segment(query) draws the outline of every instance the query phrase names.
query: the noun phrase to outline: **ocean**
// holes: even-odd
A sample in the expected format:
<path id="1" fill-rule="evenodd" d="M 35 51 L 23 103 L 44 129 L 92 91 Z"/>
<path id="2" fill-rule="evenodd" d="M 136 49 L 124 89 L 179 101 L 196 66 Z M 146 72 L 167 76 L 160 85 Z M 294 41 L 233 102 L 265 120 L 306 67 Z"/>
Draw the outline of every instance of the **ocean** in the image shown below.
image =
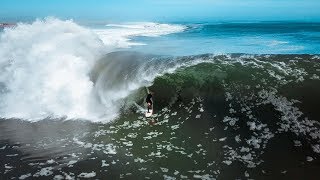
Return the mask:
<path id="1" fill-rule="evenodd" d="M 134 22 L 113 24 L 107 23 L 83 23 L 53 18 L 49 18 L 29 23 L 19 23 L 14 26 L 1 29 L 0 34 L 0 179 L 176 179 L 318 179 L 320 175 L 319 157 L 320 149 L 320 114 L 318 108 L 320 104 L 320 23 L 308 22 L 203 22 L 199 23 L 177 22 Z M 154 93 L 154 115 L 147 119 L 144 115 L 146 109 L 144 101 L 147 94 L 147 88 Z"/>

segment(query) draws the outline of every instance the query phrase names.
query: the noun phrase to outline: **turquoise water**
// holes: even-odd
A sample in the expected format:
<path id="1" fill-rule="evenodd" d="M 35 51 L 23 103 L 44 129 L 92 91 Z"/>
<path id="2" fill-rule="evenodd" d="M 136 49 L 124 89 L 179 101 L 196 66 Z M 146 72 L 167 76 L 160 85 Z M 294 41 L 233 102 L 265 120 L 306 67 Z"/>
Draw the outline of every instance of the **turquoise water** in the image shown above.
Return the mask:
<path id="1" fill-rule="evenodd" d="M 138 46 L 132 48 L 134 50 L 157 54 L 178 55 L 191 55 L 207 53 L 238 53 L 261 54 L 316 54 L 320 52 L 320 23 L 294 22 L 257 22 L 247 23 L 243 22 L 237 23 L 228 22 L 224 23 L 200 23 L 196 24 L 180 23 L 189 27 L 183 32 L 157 38 L 143 37 L 136 38 L 137 41 L 147 42 L 148 46 Z"/>

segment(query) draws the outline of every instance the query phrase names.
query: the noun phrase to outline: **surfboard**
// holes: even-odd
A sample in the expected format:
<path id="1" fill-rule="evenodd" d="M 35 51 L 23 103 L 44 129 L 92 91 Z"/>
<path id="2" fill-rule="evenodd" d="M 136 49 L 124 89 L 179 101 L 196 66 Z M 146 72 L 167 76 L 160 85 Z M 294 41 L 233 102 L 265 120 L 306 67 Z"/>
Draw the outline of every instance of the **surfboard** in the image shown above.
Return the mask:
<path id="1" fill-rule="evenodd" d="M 151 117 L 153 113 L 153 109 L 151 109 L 150 108 L 149 113 L 148 113 L 147 109 L 145 115 L 147 117 Z"/>

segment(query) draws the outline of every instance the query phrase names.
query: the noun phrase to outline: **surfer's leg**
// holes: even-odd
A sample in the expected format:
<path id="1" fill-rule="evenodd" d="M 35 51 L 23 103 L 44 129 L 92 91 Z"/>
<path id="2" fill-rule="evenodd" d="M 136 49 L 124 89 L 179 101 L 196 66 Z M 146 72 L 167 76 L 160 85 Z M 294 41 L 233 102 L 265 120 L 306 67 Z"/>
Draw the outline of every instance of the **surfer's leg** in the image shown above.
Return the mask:
<path id="1" fill-rule="evenodd" d="M 147 106 L 147 111 L 149 114 L 149 109 L 151 109 L 151 105 L 148 101 Z"/>

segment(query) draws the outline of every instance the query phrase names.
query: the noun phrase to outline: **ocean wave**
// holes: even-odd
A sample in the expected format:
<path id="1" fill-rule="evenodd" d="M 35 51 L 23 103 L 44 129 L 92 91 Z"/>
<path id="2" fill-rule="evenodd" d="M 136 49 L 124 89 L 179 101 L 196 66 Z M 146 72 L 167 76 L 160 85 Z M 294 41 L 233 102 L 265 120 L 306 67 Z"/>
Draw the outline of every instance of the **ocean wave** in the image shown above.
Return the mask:
<path id="1" fill-rule="evenodd" d="M 150 37 L 156 37 L 170 34 L 174 33 L 183 32 L 187 27 L 183 25 L 173 24 L 164 24 L 149 22 L 135 22 L 137 23 L 115 24 L 107 24 L 106 27 L 108 28 L 98 29 L 94 29 L 94 32 L 98 34 L 105 44 L 112 47 L 123 48 L 128 48 L 132 46 L 139 45 L 145 45 L 144 43 L 134 42 L 131 41 L 131 38 L 139 36 Z"/>

